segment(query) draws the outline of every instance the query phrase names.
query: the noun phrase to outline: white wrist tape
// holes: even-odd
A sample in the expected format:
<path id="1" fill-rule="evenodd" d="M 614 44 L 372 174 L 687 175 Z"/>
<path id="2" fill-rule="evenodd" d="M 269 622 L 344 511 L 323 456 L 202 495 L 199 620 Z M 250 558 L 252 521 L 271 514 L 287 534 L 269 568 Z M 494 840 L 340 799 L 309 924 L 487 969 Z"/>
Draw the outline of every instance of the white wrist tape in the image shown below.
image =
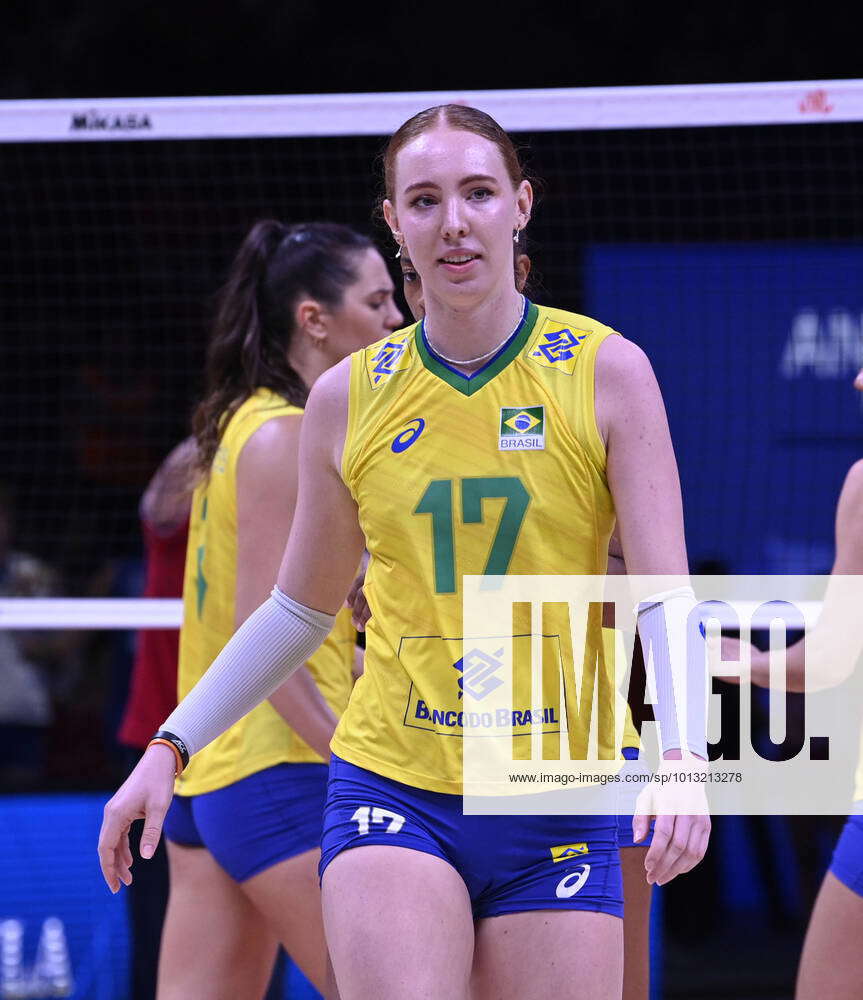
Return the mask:
<path id="1" fill-rule="evenodd" d="M 225 646 L 201 679 L 177 707 L 161 728 L 174 734 L 185 742 L 190 755 L 202 749 L 263 701 L 314 653 L 332 629 L 335 617 L 297 603 L 275 587 L 270 597 L 244 623 Z"/>
<path id="2" fill-rule="evenodd" d="M 638 629 L 649 679 L 651 664 L 656 688 L 653 692 L 655 718 L 660 728 L 660 739 L 663 752 L 686 747 L 690 752 L 706 759 L 707 664 L 705 640 L 699 617 L 692 613 L 697 606 L 693 590 L 688 586 L 652 595 L 641 602 L 637 611 Z"/>

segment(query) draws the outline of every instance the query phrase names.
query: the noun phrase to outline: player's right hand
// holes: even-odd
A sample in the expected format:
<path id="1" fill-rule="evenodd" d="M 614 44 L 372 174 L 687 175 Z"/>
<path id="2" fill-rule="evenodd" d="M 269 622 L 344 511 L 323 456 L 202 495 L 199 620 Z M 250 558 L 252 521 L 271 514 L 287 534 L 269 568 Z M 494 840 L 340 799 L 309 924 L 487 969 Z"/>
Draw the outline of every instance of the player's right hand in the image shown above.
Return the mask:
<path id="1" fill-rule="evenodd" d="M 129 828 L 136 819 L 144 819 L 144 828 L 141 839 L 140 853 L 144 859 L 151 858 L 158 844 L 164 818 L 173 796 L 176 760 L 174 753 L 168 746 L 156 745 L 148 748 L 128 778 L 116 793 L 105 805 L 98 845 L 98 851 L 101 869 L 107 885 L 113 893 L 119 892 L 120 884 L 130 885 L 132 881 L 131 867 L 133 859 L 129 843 Z"/>
<path id="2" fill-rule="evenodd" d="M 633 838 L 636 844 L 645 837 L 650 827 L 651 820 L 655 819 L 652 843 L 645 857 L 647 883 L 664 885 L 678 875 L 694 868 L 702 859 L 707 849 L 711 828 L 711 822 L 704 783 L 694 779 L 708 767 L 707 762 L 688 754 L 685 761 L 679 759 L 679 751 L 669 751 L 678 758 L 662 760 L 653 780 L 639 794 L 633 816 Z"/>

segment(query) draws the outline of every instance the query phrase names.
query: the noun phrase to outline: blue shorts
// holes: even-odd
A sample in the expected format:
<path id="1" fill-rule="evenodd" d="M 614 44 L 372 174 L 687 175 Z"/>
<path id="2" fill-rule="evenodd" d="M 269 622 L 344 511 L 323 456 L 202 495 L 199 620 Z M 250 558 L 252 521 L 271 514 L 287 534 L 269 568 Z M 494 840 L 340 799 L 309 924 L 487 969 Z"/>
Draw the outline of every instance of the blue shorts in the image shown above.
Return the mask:
<path id="1" fill-rule="evenodd" d="M 838 840 L 832 859 L 830 870 L 832 874 L 850 889 L 863 897 L 863 815 L 857 814 L 849 816 Z"/>
<path id="2" fill-rule="evenodd" d="M 623 801 L 621 803 L 622 810 L 617 815 L 617 841 L 620 848 L 635 847 L 649 847 L 652 842 L 654 825 L 652 823 L 646 836 L 635 845 L 633 838 L 632 825 L 634 803 L 638 792 L 646 786 L 633 784 L 622 788 Z M 634 747 L 623 747 L 622 756 L 628 761 L 633 762 L 639 759 L 639 749 Z"/>
<path id="3" fill-rule="evenodd" d="M 332 860 L 344 850 L 371 844 L 405 847 L 439 857 L 455 868 L 467 886 L 475 919 L 517 912 L 556 909 L 576 909 L 602 912 L 623 917 L 622 882 L 616 836 L 616 819 L 612 816 L 515 816 L 463 815 L 461 796 L 434 792 L 402 784 L 332 756 L 320 864 L 321 877 Z"/>
<path id="4" fill-rule="evenodd" d="M 195 796 L 175 796 L 165 819 L 164 831 L 167 838 L 178 845 L 207 848 L 222 868 L 237 882 L 242 882 L 280 862 L 320 846 L 328 769 L 326 765 L 313 763 L 289 764 L 283 763 L 265 769 L 221 789 Z"/>

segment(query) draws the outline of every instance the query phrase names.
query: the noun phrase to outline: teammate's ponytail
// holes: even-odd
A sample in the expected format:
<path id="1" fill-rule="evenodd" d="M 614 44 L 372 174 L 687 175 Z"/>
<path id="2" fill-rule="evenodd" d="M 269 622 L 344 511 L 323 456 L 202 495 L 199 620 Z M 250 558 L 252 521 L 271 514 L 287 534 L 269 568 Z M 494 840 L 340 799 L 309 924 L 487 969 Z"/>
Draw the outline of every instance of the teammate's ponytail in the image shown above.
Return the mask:
<path id="1" fill-rule="evenodd" d="M 205 393 L 193 416 L 193 428 L 198 446 L 198 463 L 203 472 L 210 468 L 225 424 L 240 405 L 259 388 L 269 388 L 299 407 L 306 402 L 308 388 L 288 361 L 289 348 L 295 332 L 294 308 L 302 298 L 310 298 L 331 309 L 340 306 L 345 289 L 357 279 L 356 255 L 374 246 L 369 239 L 348 227 L 329 223 L 309 223 L 289 227 L 274 220 L 261 220 L 254 225 L 240 247 L 218 299 L 207 356 Z"/>

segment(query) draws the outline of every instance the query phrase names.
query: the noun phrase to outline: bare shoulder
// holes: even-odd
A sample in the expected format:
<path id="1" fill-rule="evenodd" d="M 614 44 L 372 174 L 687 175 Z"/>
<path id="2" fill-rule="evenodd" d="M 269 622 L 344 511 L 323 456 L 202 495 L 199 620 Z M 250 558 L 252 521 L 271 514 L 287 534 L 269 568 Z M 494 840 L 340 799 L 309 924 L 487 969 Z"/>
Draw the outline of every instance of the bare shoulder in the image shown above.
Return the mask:
<path id="1" fill-rule="evenodd" d="M 187 519 L 191 496 L 198 478 L 197 461 L 197 444 L 194 437 L 189 437 L 177 444 L 163 461 L 150 481 L 141 499 L 139 510 L 140 516 L 158 534 L 172 534 Z"/>
<path id="2" fill-rule="evenodd" d="M 844 481 L 842 492 L 843 497 L 847 495 L 850 501 L 853 502 L 856 510 L 863 512 L 863 458 L 854 463 L 849 470 Z"/>
<path id="3" fill-rule="evenodd" d="M 193 436 L 189 436 L 176 445 L 164 460 L 163 467 L 170 470 L 176 470 L 185 474 L 193 467 L 197 457 L 197 442 Z"/>
<path id="4" fill-rule="evenodd" d="M 251 503 L 254 511 L 271 500 L 280 502 L 295 495 L 297 475 L 301 414 L 292 414 L 271 418 L 254 431 L 244 445 L 237 461 L 237 483 L 238 497 L 245 498 L 246 504 Z"/>
<path id="5" fill-rule="evenodd" d="M 340 469 L 342 452 L 347 431 L 351 360 L 349 355 L 320 376 L 311 390 L 303 418 L 303 448 L 306 456 L 323 453 L 327 456 L 329 464 L 336 470 Z"/>
<path id="6" fill-rule="evenodd" d="M 253 432 L 243 447 L 240 460 L 244 464 L 256 464 L 276 461 L 281 457 L 296 453 L 298 445 L 302 418 L 302 414 L 288 414 L 269 419 Z"/>
<path id="7" fill-rule="evenodd" d="M 859 527 L 863 522 L 863 460 L 858 460 L 849 470 L 846 475 L 840 495 L 837 511 L 837 524 L 840 528 L 843 522 L 853 526 L 855 531 L 860 531 Z"/>
<path id="8" fill-rule="evenodd" d="M 639 346 L 621 336 L 608 336 L 599 347 L 596 358 L 594 379 L 595 389 L 595 412 L 598 430 L 607 446 L 613 429 L 643 427 L 656 421 L 665 422 L 664 410 L 660 390 L 649 359 Z"/>
<path id="9" fill-rule="evenodd" d="M 833 573 L 858 575 L 863 574 L 863 531 L 860 526 L 863 522 L 863 460 L 857 462 L 849 469 L 844 482 L 837 507 L 835 532 L 836 536 L 836 557 Z"/>
<path id="10" fill-rule="evenodd" d="M 631 388 L 635 384 L 643 381 L 656 382 L 652 367 L 646 354 L 638 345 L 622 336 L 616 335 L 606 337 L 597 352 L 595 369 L 597 384 L 601 382 L 609 387 Z"/>
<path id="11" fill-rule="evenodd" d="M 350 379 L 351 359 L 349 355 L 320 376 L 315 383 L 310 393 L 306 408 L 306 415 L 313 413 L 317 416 L 335 418 L 341 416 L 346 419 L 347 413 Z"/>

